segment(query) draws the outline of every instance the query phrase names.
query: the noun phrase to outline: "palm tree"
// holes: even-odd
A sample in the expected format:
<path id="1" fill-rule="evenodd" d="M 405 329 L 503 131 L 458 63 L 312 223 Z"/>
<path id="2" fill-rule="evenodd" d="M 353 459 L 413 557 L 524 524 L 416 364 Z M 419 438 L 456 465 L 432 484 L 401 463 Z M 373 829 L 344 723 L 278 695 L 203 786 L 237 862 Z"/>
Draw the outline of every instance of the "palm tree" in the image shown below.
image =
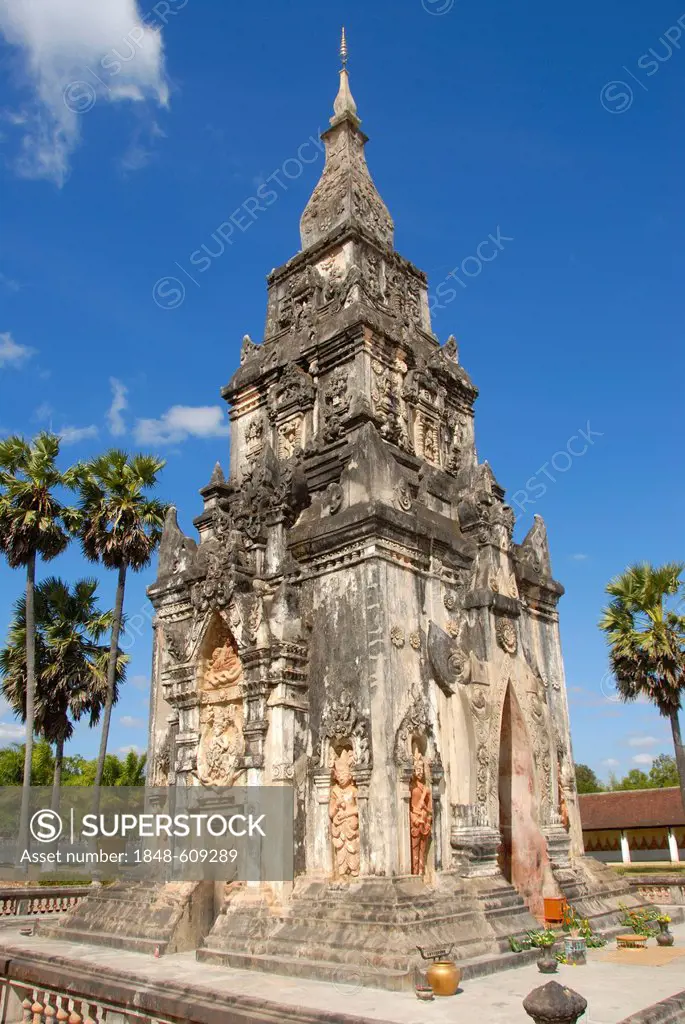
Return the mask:
<path id="1" fill-rule="evenodd" d="M 106 696 L 106 680 L 109 646 L 99 642 L 111 626 L 112 612 L 100 612 L 97 606 L 96 581 L 92 579 L 79 580 L 72 586 L 52 576 L 37 585 L 35 595 L 36 642 L 36 682 L 34 731 L 49 743 L 54 743 L 53 807 L 57 809 L 65 745 L 73 733 L 73 722 L 89 714 L 91 727 L 98 723 Z M 26 599 L 20 599 L 16 604 L 6 647 L 0 653 L 0 671 L 4 695 L 18 716 L 26 719 L 26 661 L 25 657 Z M 115 701 L 118 695 L 118 685 L 124 678 L 126 658 L 120 651 L 115 682 Z"/>
<path id="2" fill-rule="evenodd" d="M 19 847 L 28 845 L 28 825 L 34 721 L 35 671 L 35 574 L 37 557 L 49 562 L 64 550 L 69 540 L 68 530 L 73 510 L 63 505 L 54 493 L 56 489 L 71 482 L 70 474 L 61 472 L 56 466 L 60 445 L 57 435 L 42 432 L 31 443 L 16 435 L 0 441 L 0 549 L 11 567 L 26 567 L 26 732 L 24 768 L 19 833 Z"/>
<path id="3" fill-rule="evenodd" d="M 75 469 L 79 482 L 80 497 L 77 530 L 85 556 L 92 561 L 100 561 L 108 568 L 116 569 L 118 575 L 107 674 L 107 688 L 98 763 L 94 784 L 97 791 L 102 782 L 115 689 L 116 667 L 127 570 L 139 571 L 148 566 L 160 540 L 167 506 L 144 492 L 154 487 L 165 462 L 153 456 L 139 454 L 128 456 L 125 452 L 114 449 Z"/>
<path id="4" fill-rule="evenodd" d="M 618 694 L 626 701 L 633 701 L 643 694 L 654 704 L 662 715 L 670 720 L 683 802 L 685 807 L 685 757 L 679 719 L 682 695 L 685 689 L 685 617 L 668 608 L 666 601 L 681 592 L 683 564 L 671 563 L 658 567 L 643 563 L 632 566 L 608 584 L 606 590 L 612 599 L 604 611 L 599 626 L 605 632 L 610 651 L 610 662 L 617 684 Z"/>

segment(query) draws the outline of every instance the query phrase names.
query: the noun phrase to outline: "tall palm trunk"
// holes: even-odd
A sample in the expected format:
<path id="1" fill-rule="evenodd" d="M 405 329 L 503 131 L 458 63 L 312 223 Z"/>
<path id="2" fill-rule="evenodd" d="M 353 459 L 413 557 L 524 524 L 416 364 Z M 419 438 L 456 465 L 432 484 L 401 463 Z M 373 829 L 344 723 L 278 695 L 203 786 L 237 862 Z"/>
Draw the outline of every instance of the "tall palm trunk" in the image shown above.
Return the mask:
<path id="1" fill-rule="evenodd" d="M 51 805 L 53 811 L 59 811 L 61 778 L 62 774 L 64 747 L 64 739 L 62 735 L 56 742 L 53 782 Z"/>
<path id="2" fill-rule="evenodd" d="M 26 585 L 26 706 L 25 733 L 25 750 L 19 832 L 19 847 L 20 855 L 29 845 L 29 821 L 31 776 L 33 745 L 35 690 L 35 578 L 36 556 L 35 551 L 30 554 L 27 564 Z"/>
<path id="3" fill-rule="evenodd" d="M 679 776 L 682 803 L 685 809 L 685 749 L 683 746 L 678 711 L 675 710 L 670 713 L 670 717 L 676 760 Z"/>
<path id="4" fill-rule="evenodd" d="M 103 775 L 114 696 L 119 645 L 119 640 L 122 618 L 127 566 L 125 562 L 118 569 L 118 581 L 113 616 L 111 638 L 107 672 L 107 690 L 103 718 L 99 756 L 94 784 L 95 788 L 94 801 L 95 809 L 99 808 L 99 789 Z"/>

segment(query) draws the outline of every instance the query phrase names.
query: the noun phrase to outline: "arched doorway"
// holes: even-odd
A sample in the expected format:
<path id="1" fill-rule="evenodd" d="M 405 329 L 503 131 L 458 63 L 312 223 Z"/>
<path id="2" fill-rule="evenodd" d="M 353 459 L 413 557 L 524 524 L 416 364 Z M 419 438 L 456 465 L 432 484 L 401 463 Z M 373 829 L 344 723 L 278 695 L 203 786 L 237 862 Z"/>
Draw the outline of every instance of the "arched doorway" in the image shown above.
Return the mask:
<path id="1" fill-rule="evenodd" d="M 534 915 L 541 918 L 544 914 L 543 895 L 556 895 L 558 891 L 551 871 L 546 840 L 540 829 L 537 797 L 531 746 L 521 709 L 510 683 L 504 701 L 500 738 L 499 791 L 500 827 L 503 841 L 500 856 L 500 867 L 505 877 L 518 891 Z"/>

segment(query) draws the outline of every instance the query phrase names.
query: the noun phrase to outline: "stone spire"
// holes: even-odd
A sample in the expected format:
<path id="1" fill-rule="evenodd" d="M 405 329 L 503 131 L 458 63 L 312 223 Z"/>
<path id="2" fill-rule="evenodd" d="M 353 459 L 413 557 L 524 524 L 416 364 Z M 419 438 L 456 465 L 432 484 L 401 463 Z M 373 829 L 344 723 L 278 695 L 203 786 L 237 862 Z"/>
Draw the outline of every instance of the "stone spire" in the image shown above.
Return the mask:
<path id="1" fill-rule="evenodd" d="M 349 83 L 349 76 L 346 68 L 348 53 L 344 26 L 341 37 L 340 54 L 342 65 L 340 72 L 340 82 L 339 91 L 334 102 L 334 117 L 330 119 L 332 125 L 337 119 L 347 112 L 356 118 L 357 110 L 356 104 L 351 93 Z"/>
<path id="2" fill-rule="evenodd" d="M 394 227 L 392 219 L 373 183 L 366 164 L 364 149 L 367 137 L 361 130 L 356 104 L 351 92 L 347 67 L 348 54 L 345 33 L 343 28 L 340 50 L 341 62 L 339 90 L 334 102 L 334 113 L 330 121 L 331 127 L 321 134 L 326 148 L 326 158 L 323 173 L 302 215 L 300 225 L 302 249 L 309 248 L 346 227 L 353 227 L 386 248 L 392 248 Z"/>

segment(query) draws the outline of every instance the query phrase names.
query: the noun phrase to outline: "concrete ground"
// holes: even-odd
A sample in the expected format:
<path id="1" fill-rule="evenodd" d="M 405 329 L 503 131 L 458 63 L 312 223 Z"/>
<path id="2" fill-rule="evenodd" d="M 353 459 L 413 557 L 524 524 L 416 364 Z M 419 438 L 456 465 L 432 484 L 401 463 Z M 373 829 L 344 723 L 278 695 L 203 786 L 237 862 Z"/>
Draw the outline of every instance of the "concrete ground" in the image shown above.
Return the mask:
<path id="1" fill-rule="evenodd" d="M 69 943 L 33 936 L 21 936 L 17 927 L 4 927 L 0 933 L 0 955 L 11 949 L 28 956 L 32 951 L 115 970 L 150 984 L 179 983 L 230 995 L 234 994 L 312 1010 L 333 1010 L 375 1022 L 406 1024 L 452 1024 L 456 1020 L 494 1024 L 531 1024 L 521 1005 L 524 998 L 532 989 L 551 979 L 540 974 L 534 964 L 465 982 L 458 995 L 421 1004 L 412 993 L 394 993 L 342 984 L 337 985 L 197 963 L 192 952 L 156 958 L 147 955 L 82 944 Z M 588 1000 L 588 1009 L 581 1024 L 616 1024 L 627 1016 L 685 989 L 685 955 L 660 968 L 602 963 L 600 959 L 607 949 L 616 948 L 612 941 L 607 948 L 590 951 L 586 967 L 561 966 L 553 978 L 581 993 Z M 685 924 L 672 926 L 676 941 L 685 954 Z"/>

